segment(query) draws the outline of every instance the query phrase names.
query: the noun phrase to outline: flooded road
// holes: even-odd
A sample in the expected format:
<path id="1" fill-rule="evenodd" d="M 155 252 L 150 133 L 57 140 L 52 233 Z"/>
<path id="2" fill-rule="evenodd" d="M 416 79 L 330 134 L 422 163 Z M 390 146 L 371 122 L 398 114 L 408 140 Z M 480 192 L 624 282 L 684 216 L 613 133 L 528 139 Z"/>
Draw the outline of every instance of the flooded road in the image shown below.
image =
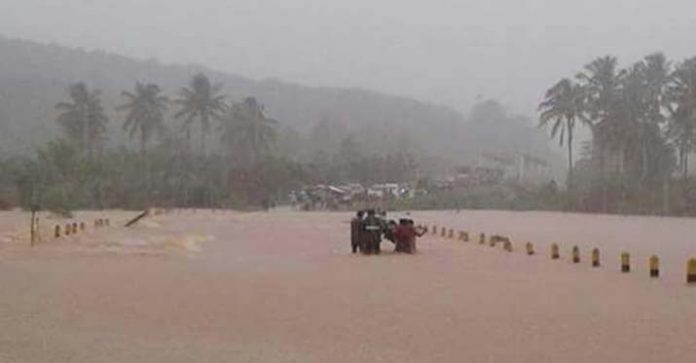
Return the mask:
<path id="1" fill-rule="evenodd" d="M 684 285 L 685 260 L 696 255 L 696 220 L 673 218 L 600 216 L 531 212 L 466 211 L 415 212 L 410 215 L 417 222 L 471 232 L 472 242 L 466 243 L 429 235 L 419 240 L 417 255 L 354 256 L 349 253 L 349 213 L 305 213 L 286 211 L 255 213 L 185 211 L 149 217 L 131 229 L 120 227 L 133 213 L 111 211 L 112 227 L 96 229 L 57 241 L 47 237 L 33 249 L 26 248 L 20 226 L 26 217 L 15 212 L 0 215 L 0 362 L 380 362 L 580 362 L 691 361 L 696 354 L 696 289 Z M 508 235 L 513 242 L 513 254 L 476 243 L 477 233 Z M 647 277 L 647 258 L 653 253 L 661 257 L 663 276 L 656 281 Z M 634 270 L 630 275 L 619 272 L 619 253 L 625 249 L 633 254 Z M 589 250 L 600 247 L 603 267 L 596 269 L 589 267 Z M 550 261 L 547 250 L 552 242 L 560 243 L 562 259 Z M 571 246 L 579 245 L 583 260 L 578 266 L 569 261 Z M 524 242 L 534 242 L 538 254 L 530 257 L 521 252 Z M 88 213 L 76 217 L 90 220 L 96 216 Z"/>

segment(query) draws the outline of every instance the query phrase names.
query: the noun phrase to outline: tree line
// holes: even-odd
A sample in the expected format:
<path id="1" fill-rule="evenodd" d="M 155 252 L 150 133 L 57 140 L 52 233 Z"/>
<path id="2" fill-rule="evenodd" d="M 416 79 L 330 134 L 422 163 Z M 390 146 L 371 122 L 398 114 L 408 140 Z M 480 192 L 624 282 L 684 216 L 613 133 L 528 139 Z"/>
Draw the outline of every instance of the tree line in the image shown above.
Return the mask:
<path id="1" fill-rule="evenodd" d="M 36 155 L 0 160 L 0 204 L 11 205 L 7 198 L 27 208 L 32 206 L 65 212 L 80 208 L 141 208 L 153 205 L 177 207 L 215 207 L 256 208 L 284 198 L 292 190 L 307 184 L 348 181 L 371 182 L 403 179 L 413 163 L 412 158 L 399 154 L 375 155 L 363 152 L 347 135 L 341 149 L 346 155 L 331 155 L 325 160 L 297 161 L 275 149 L 282 136 L 278 121 L 268 116 L 263 105 L 252 96 L 236 102 L 222 94 L 222 85 L 212 82 L 205 74 L 198 74 L 171 99 L 157 84 L 136 82 L 133 89 L 120 92 L 121 102 L 113 108 L 122 123 L 122 130 L 138 147 L 107 148 L 109 116 L 101 93 L 82 82 L 73 84 L 68 88 L 65 100 L 55 105 L 61 136 L 37 150 Z M 3 197 L 3 187 L 13 186 L 16 195 L 12 198 Z"/>
<path id="2" fill-rule="evenodd" d="M 670 61 L 661 53 L 654 53 L 624 68 L 620 68 L 616 57 L 608 56 L 598 58 L 586 65 L 573 77 L 563 78 L 549 89 L 539 106 L 541 127 L 549 127 L 551 136 L 567 149 L 568 174 L 567 179 L 567 208 L 601 212 L 693 213 L 691 201 L 694 197 L 688 174 L 689 157 L 696 143 L 696 57 L 679 62 Z M 583 145 L 581 158 L 575 163 L 574 153 L 576 129 L 580 126 L 589 128 L 592 139 Z"/>

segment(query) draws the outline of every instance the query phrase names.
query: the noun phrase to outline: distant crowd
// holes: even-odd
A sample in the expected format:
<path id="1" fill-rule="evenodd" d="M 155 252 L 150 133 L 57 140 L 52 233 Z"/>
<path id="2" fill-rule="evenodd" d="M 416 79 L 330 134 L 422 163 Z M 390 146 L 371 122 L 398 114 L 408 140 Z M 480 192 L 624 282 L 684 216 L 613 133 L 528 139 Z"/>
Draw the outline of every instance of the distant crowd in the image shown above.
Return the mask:
<path id="1" fill-rule="evenodd" d="M 412 219 L 405 218 L 399 219 L 398 223 L 393 220 L 387 220 L 386 212 L 378 212 L 373 209 L 358 211 L 351 222 L 351 248 L 353 253 L 360 253 L 368 255 L 381 253 L 381 244 L 384 238 L 395 245 L 395 252 L 413 254 L 416 250 L 416 238 L 421 236 L 427 232 L 427 228 L 417 227 Z"/>

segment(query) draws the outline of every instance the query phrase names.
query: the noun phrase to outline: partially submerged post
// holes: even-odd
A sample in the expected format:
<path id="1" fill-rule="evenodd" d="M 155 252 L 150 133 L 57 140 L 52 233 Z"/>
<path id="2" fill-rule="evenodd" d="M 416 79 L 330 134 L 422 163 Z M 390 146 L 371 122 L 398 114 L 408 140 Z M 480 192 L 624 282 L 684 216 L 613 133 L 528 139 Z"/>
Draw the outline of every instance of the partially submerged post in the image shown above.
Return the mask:
<path id="1" fill-rule="evenodd" d="M 691 259 L 688 261 L 687 268 L 687 283 L 692 284 L 696 283 L 696 259 Z"/>
<path id="2" fill-rule="evenodd" d="M 572 262 L 577 264 L 578 263 L 580 262 L 580 253 L 579 248 L 578 246 L 574 246 L 572 250 Z"/>
<path id="3" fill-rule="evenodd" d="M 599 267 L 600 265 L 600 253 L 597 247 L 592 250 L 591 257 L 591 261 L 592 267 Z"/>
<path id="4" fill-rule="evenodd" d="M 654 278 L 658 278 L 660 274 L 659 269 L 659 258 L 655 255 L 654 255 L 649 258 L 649 263 L 650 277 Z"/>
<path id="5" fill-rule="evenodd" d="M 624 274 L 630 272 L 630 254 L 624 251 L 621 255 L 621 270 Z"/>
<path id="6" fill-rule="evenodd" d="M 559 259 L 560 257 L 559 248 L 558 244 L 554 243 L 551 246 L 551 259 Z"/>
<path id="7" fill-rule="evenodd" d="M 61 232 L 60 233 L 61 228 L 60 230 L 60 225 L 55 225 L 54 232 L 54 237 L 56 238 L 60 238 Z"/>
<path id="8" fill-rule="evenodd" d="M 526 245 L 526 249 L 527 255 L 531 255 L 530 256 L 535 254 L 534 247 L 532 243 L 531 242 L 527 242 Z"/>
<path id="9" fill-rule="evenodd" d="M 512 247 L 512 243 L 508 240 L 506 240 L 503 245 L 504 250 L 508 252 L 512 252 L 513 248 Z"/>

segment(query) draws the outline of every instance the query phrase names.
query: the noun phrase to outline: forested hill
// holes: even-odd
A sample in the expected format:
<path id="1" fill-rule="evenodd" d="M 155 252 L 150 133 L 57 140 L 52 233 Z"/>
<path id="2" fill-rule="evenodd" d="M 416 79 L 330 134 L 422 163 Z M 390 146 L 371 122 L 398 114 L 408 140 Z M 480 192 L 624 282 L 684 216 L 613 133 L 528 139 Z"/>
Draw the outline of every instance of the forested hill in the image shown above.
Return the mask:
<path id="1" fill-rule="evenodd" d="M 91 88 L 101 90 L 110 121 L 108 134 L 111 145 L 115 146 L 127 141 L 121 130 L 122 116 L 113 110 L 121 101 L 120 96 L 121 90 L 132 89 L 136 81 L 158 83 L 169 97 L 175 97 L 195 73 L 203 71 L 215 82 L 223 84 L 223 91 L 230 99 L 239 100 L 247 96 L 254 96 L 265 105 L 269 115 L 280 122 L 285 131 L 294 134 L 296 140 L 314 134 L 323 139 L 340 138 L 350 135 L 362 143 L 363 147 L 377 152 L 407 145 L 410 151 L 416 150 L 424 154 L 451 159 L 459 154 L 473 150 L 507 147 L 509 140 L 498 140 L 493 125 L 485 125 L 486 132 L 481 133 L 476 122 L 469 123 L 461 114 L 450 108 L 429 104 L 406 98 L 389 96 L 365 90 L 309 87 L 272 80 L 258 81 L 197 66 L 165 65 L 155 61 L 142 61 L 98 51 L 87 51 L 0 37 L 0 151 L 13 153 L 29 151 L 56 136 L 58 131 L 54 106 L 65 98 L 66 90 L 71 83 L 85 81 Z M 504 134 L 519 138 L 513 144 L 522 151 L 537 153 L 547 151 L 546 143 L 540 132 L 520 123 L 498 124 L 505 129 Z M 329 140 L 300 140 L 297 153 L 309 154 L 321 144 L 337 145 Z M 329 130 L 322 137 L 321 126 Z M 489 135 L 484 141 L 477 135 Z"/>

